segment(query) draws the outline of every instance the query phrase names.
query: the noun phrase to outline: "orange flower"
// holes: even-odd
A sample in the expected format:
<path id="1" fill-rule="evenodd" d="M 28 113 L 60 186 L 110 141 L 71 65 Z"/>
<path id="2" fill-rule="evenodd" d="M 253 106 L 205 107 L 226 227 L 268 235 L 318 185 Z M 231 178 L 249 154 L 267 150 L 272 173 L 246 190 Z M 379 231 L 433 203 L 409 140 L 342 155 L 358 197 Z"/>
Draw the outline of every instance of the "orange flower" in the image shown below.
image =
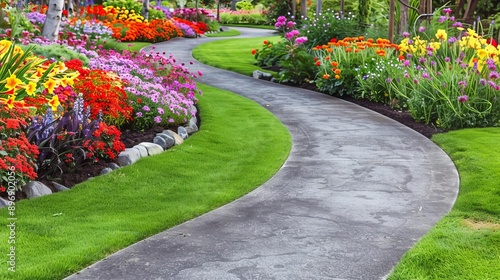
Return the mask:
<path id="1" fill-rule="evenodd" d="M 254 55 L 258 52 L 256 51 L 258 50 L 254 49 L 251 51 L 252 55 Z"/>
<path id="2" fill-rule="evenodd" d="M 23 82 L 21 80 L 17 78 L 15 74 L 11 74 L 10 77 L 6 78 L 5 81 L 6 85 L 4 86 L 10 90 L 15 88 Z"/>
<path id="3" fill-rule="evenodd" d="M 323 79 L 327 79 L 331 76 L 328 74 L 324 74 L 323 77 Z"/>
<path id="4" fill-rule="evenodd" d="M 349 47 L 345 49 L 345 52 L 352 52 L 352 48 L 350 47 Z"/>
<path id="5" fill-rule="evenodd" d="M 328 56 L 324 58 L 326 59 L 324 60 L 329 61 L 330 59 L 330 57 Z"/>
<path id="6" fill-rule="evenodd" d="M 334 61 L 331 62 L 332 67 L 337 67 L 338 66 L 338 62 Z"/>
<path id="7" fill-rule="evenodd" d="M 266 45 L 270 42 L 268 40 L 264 40 L 263 43 L 265 45 Z"/>
<path id="8" fill-rule="evenodd" d="M 335 75 L 335 79 L 338 79 L 336 80 L 340 79 L 340 75 Z"/>
<path id="9" fill-rule="evenodd" d="M 334 72 L 337 76 L 338 75 L 341 73 L 341 70 L 339 69 L 335 69 Z"/>

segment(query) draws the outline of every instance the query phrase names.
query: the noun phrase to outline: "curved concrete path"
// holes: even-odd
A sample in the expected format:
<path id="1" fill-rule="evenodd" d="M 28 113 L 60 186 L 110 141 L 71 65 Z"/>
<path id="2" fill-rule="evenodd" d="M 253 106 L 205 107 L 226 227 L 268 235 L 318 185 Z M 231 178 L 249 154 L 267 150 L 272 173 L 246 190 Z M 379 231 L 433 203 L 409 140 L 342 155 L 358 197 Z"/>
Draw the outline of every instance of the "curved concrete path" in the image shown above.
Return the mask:
<path id="1" fill-rule="evenodd" d="M 271 111 L 288 127 L 293 139 L 293 146 L 289 158 L 279 172 L 265 184 L 248 195 L 223 207 L 133 245 L 82 271 L 68 279 L 321 279 L 380 279 L 387 275 L 405 252 L 445 214 L 449 211 L 457 195 L 459 179 L 454 165 L 445 153 L 425 137 L 402 125 L 375 112 L 327 95 L 250 78 L 237 74 L 198 64 L 191 69 L 204 71 L 201 82 L 231 91 L 254 100 Z M 180 39 L 158 44 L 157 50 L 173 53 L 176 58 L 185 62 L 192 60 L 191 48 L 212 39 L 204 38 L 195 40 Z M 268 35 L 266 31 L 241 29 L 244 36 Z"/>

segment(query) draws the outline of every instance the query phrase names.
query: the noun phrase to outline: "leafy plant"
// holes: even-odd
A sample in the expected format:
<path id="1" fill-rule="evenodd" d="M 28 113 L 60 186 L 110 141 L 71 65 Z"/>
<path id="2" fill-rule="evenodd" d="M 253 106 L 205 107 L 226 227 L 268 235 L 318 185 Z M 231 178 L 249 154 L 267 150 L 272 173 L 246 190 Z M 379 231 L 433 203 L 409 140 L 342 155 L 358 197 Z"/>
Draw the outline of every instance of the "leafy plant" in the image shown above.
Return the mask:
<path id="1" fill-rule="evenodd" d="M 45 115 L 33 118 L 27 136 L 29 141 L 37 145 L 40 152 L 37 162 L 39 177 L 54 179 L 66 172 L 72 172 L 82 165 L 91 163 L 95 161 L 94 156 L 87 151 L 83 145 L 84 141 L 91 139 L 93 133 L 99 127 L 100 119 L 96 120 L 91 120 L 89 106 L 84 113 L 83 104 L 83 98 L 80 96 L 75 102 L 72 110 L 65 113 L 58 118 L 54 119 L 52 110 L 48 109 Z"/>

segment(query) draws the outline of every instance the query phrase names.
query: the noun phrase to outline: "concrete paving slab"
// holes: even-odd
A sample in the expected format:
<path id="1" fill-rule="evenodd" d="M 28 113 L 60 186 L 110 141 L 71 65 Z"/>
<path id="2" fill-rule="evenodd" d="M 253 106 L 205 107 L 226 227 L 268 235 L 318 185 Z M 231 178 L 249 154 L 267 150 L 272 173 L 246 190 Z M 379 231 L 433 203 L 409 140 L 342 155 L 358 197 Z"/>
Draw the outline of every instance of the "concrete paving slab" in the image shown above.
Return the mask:
<path id="1" fill-rule="evenodd" d="M 205 74 L 199 80 L 204 83 L 231 91 L 254 100 L 272 112 L 288 127 L 293 139 L 292 151 L 287 161 L 278 173 L 261 187 L 240 199 L 211 212 L 128 247 L 68 278 L 73 279 L 324 279 L 382 279 L 388 274 L 404 253 L 444 215 L 448 212 L 455 200 L 459 183 L 458 174 L 450 158 L 428 139 L 412 130 L 379 114 L 353 104 L 323 94 L 262 81 L 195 63 L 190 70 L 200 70 Z M 195 40 L 182 39 L 156 44 L 157 50 L 172 53 L 180 61 L 190 61 L 192 47 L 213 39 L 203 38 Z M 268 36 L 270 31 L 241 29 L 243 37 Z"/>

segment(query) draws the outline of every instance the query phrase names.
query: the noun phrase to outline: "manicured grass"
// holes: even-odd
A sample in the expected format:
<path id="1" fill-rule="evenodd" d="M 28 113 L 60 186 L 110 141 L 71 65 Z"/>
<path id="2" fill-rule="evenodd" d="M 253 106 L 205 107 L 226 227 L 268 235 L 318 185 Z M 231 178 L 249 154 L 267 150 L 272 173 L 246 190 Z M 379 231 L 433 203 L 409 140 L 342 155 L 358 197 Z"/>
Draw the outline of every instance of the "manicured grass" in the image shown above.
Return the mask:
<path id="1" fill-rule="evenodd" d="M 233 26 L 234 27 L 243 27 L 252 28 L 263 29 L 272 30 L 276 30 L 275 26 L 271 25 L 264 25 L 246 24 L 224 24 L 224 26 L 229 26 L 229 27 Z"/>
<path id="2" fill-rule="evenodd" d="M 230 39 L 211 42 L 199 45 L 193 51 L 193 55 L 198 61 L 215 67 L 232 71 L 250 76 L 255 70 L 259 70 L 270 73 L 277 74 L 274 72 L 264 70 L 254 64 L 255 60 L 251 52 L 255 48 L 261 48 L 263 40 L 268 40 L 272 42 L 277 42 L 280 38 L 279 36 L 273 36 L 271 37 L 265 37 L 245 39 Z"/>
<path id="3" fill-rule="evenodd" d="M 487 129 L 464 129 L 434 136 L 433 140 L 448 153 L 457 167 L 461 179 L 459 196 L 451 212 L 445 217 L 404 256 L 389 279 L 500 279 L 500 151 L 498 147 L 500 140 L 500 128 L 489 128 Z"/>
<path id="4" fill-rule="evenodd" d="M 117 41 L 113 39 L 108 39 L 104 45 L 105 49 L 113 49 L 118 51 L 127 50 L 133 51 L 136 52 L 140 51 L 141 49 L 147 46 L 151 45 L 151 43 L 147 42 L 117 42 Z"/>
<path id="5" fill-rule="evenodd" d="M 202 123 L 200 131 L 189 138 L 182 144 L 159 155 L 143 159 L 132 165 L 77 185 L 71 190 L 31 200 L 22 200 L 16 204 L 16 273 L 8 273 L 6 260 L 8 252 L 7 208 L 1 209 L 2 227 L 0 234 L 0 251 L 3 256 L 0 272 L 0 279 L 60 279 L 89 265 L 124 247 L 221 206 L 249 192 L 264 183 L 277 172 L 287 157 L 291 148 L 291 138 L 287 129 L 269 112 L 254 102 L 234 94 L 206 86 L 200 85 L 204 93 L 199 102 Z"/>
<path id="6" fill-rule="evenodd" d="M 215 33 L 211 33 L 205 35 L 208 37 L 226 37 L 237 36 L 241 35 L 241 32 L 237 30 L 233 29 L 229 29 L 229 30 L 221 32 Z"/>

